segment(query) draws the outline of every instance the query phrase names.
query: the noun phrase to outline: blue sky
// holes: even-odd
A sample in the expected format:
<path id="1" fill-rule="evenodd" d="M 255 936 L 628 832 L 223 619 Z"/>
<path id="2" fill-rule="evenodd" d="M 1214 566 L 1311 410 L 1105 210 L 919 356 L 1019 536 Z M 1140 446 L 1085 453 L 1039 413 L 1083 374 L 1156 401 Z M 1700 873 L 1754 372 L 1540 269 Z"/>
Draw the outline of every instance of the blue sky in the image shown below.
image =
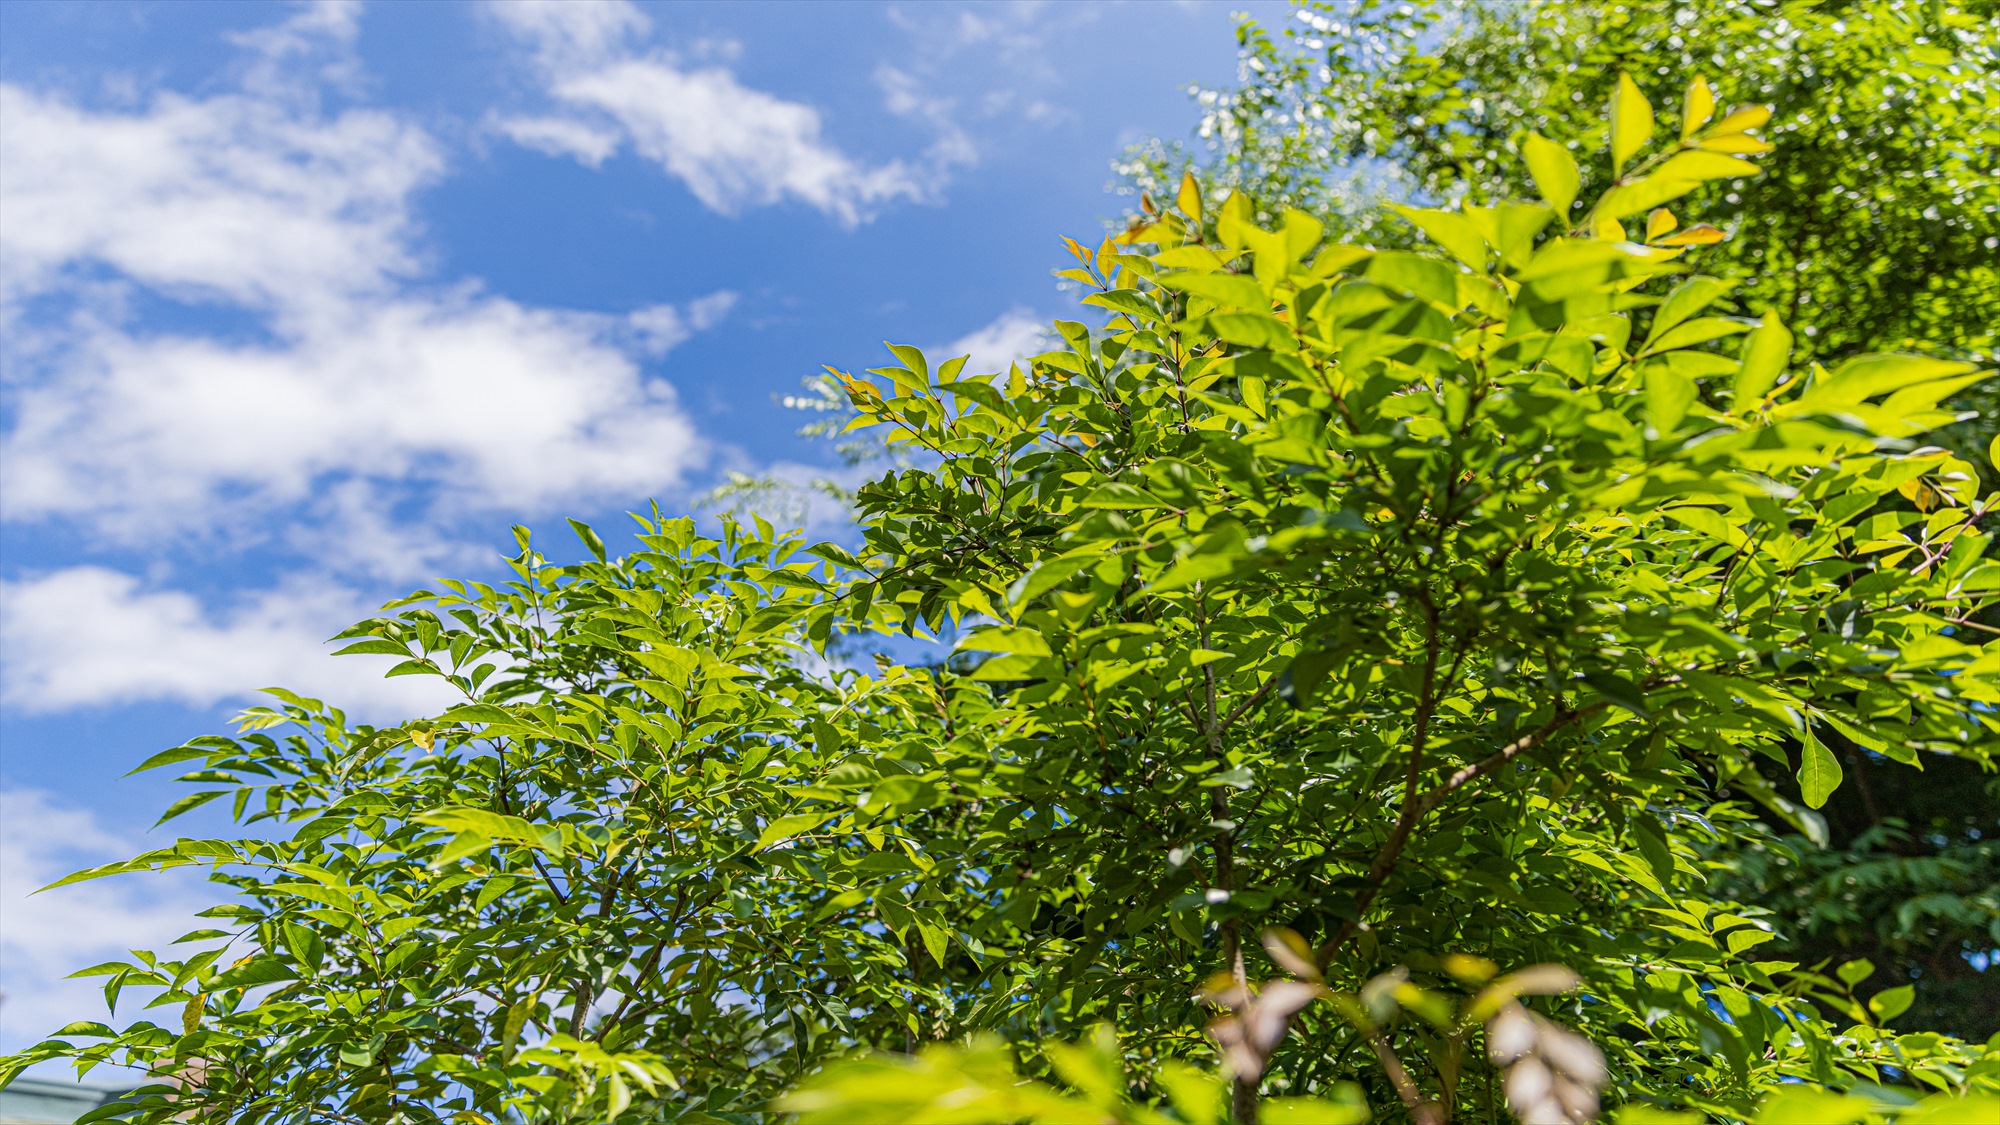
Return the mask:
<path id="1" fill-rule="evenodd" d="M 1150 135 L 1185 136 L 1196 118 L 1185 86 L 1228 82 L 1235 69 L 1231 9 L 1282 21 L 1278 4 L 449 3 L 8 3 L 0 41 L 0 768 L 0 1050 L 84 1014 L 58 973 L 136 943 L 171 941 L 199 887 L 110 885 L 23 900 L 33 884 L 140 845 L 172 785 L 164 778 L 118 779 L 145 754 L 222 725 L 258 685 L 279 682 L 387 720 L 428 704 L 421 684 L 382 680 L 366 659 L 329 660 L 324 637 L 433 575 L 489 575 L 515 521 L 572 550 L 563 515 L 611 527 L 650 498 L 680 509 L 731 470 L 803 478 L 833 467 L 831 453 L 792 436 L 800 419 L 773 401 L 823 365 L 869 366 L 885 338 L 999 361 L 1035 347 L 1036 327 L 1069 306 L 1053 280 L 1063 234 L 1092 237 L 1124 204 L 1105 190 L 1122 147 Z"/>

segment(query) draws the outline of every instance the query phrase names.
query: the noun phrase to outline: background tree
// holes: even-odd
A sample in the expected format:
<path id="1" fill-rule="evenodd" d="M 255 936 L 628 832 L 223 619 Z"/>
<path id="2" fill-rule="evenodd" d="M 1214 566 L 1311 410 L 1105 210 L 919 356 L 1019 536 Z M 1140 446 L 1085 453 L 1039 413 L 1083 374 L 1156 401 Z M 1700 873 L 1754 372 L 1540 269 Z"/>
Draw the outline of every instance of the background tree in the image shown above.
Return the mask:
<path id="1" fill-rule="evenodd" d="M 1654 105 L 1676 107 L 1687 75 L 1704 76 L 1720 106 L 1771 104 L 1769 175 L 1710 188 L 1694 199 L 1703 218 L 1737 237 L 1705 254 L 1705 269 L 1744 280 L 1738 299 L 1801 324 L 1800 356 L 1828 361 L 1866 350 L 1936 348 L 1963 358 L 1991 358 L 2000 319 L 2000 7 L 1989 0 L 1640 0 L 1514 4 L 1469 3 L 1362 3 L 1300 3 L 1297 24 L 1276 36 L 1247 18 L 1239 26 L 1240 84 L 1230 90 L 1197 90 L 1204 144 L 1195 154 L 1155 141 L 1128 156 L 1129 187 L 1170 196 L 1186 164 L 1201 163 L 1214 187 L 1245 191 L 1267 211 L 1294 205 L 1327 217 L 1345 237 L 1408 238 L 1368 197 L 1482 203 L 1510 196 L 1522 182 L 1516 147 L 1530 131 L 1547 135 L 1579 156 L 1583 200 L 1595 197 L 1614 176 L 1601 154 L 1602 123 L 1577 108 L 1605 104 L 1617 75 L 1627 73 Z"/>

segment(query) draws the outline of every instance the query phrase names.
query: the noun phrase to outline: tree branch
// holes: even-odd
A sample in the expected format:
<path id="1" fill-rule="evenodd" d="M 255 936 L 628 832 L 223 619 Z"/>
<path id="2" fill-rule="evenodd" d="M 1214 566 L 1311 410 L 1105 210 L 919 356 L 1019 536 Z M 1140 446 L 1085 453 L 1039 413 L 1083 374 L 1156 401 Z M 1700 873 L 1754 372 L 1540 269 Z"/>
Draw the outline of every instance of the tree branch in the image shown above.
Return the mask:
<path id="1" fill-rule="evenodd" d="M 1510 743 L 1480 762 L 1461 768 L 1423 798 L 1420 815 L 1433 811 L 1455 791 L 1542 743 L 1551 734 L 1568 724 L 1603 709 L 1609 703 L 1602 701 L 1574 710 L 1560 710 L 1546 723 L 1535 731 Z"/>
<path id="2" fill-rule="evenodd" d="M 1429 710 L 1419 704 L 1419 730 L 1413 740 L 1412 775 L 1406 779 L 1406 796 L 1397 823 L 1369 868 L 1367 885 L 1356 895 L 1356 919 L 1345 922 L 1335 936 L 1314 952 L 1322 968 L 1360 926 L 1360 919 L 1392 872 L 1417 823 L 1444 802 L 1454 791 L 1540 744 L 1552 733 L 1580 718 L 1603 709 L 1609 703 L 1602 701 L 1573 710 L 1559 709 L 1541 728 L 1507 745 L 1484 760 L 1456 771 L 1437 787 L 1419 798 L 1412 796 L 1418 755 L 1426 732 Z"/>

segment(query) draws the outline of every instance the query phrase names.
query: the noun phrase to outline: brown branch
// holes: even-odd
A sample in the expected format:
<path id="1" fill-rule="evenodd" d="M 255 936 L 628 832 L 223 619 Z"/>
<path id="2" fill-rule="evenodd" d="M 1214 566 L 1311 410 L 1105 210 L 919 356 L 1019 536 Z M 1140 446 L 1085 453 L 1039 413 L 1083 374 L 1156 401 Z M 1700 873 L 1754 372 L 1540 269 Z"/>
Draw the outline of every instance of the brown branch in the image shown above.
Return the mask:
<path id="1" fill-rule="evenodd" d="M 1221 721 L 1221 729 L 1225 732 L 1249 711 L 1268 696 L 1277 687 L 1280 676 L 1273 674 L 1253 694 L 1242 701 Z"/>
<path id="2" fill-rule="evenodd" d="M 1536 746 L 1561 727 L 1609 705 L 1602 701 L 1573 710 L 1561 709 L 1537 731 L 1518 739 L 1480 762 L 1458 770 L 1437 787 L 1420 798 L 1413 797 L 1414 775 L 1407 782 L 1406 793 L 1399 819 L 1367 872 L 1368 885 L 1356 894 L 1356 919 L 1345 922 L 1335 936 L 1314 952 L 1319 963 L 1323 968 L 1360 926 L 1360 920 L 1392 872 L 1418 821 L 1433 811 L 1456 790 Z M 1427 722 L 1428 714 L 1420 704 L 1419 724 Z M 1420 749 L 1423 731 L 1421 727 L 1412 744 Z"/>
<path id="3" fill-rule="evenodd" d="M 1370 867 L 1367 877 L 1369 885 L 1357 895 L 1356 912 L 1358 920 L 1386 881 L 1421 816 L 1427 811 L 1421 808 L 1416 792 L 1437 701 L 1435 690 L 1439 648 L 1436 611 L 1426 592 L 1424 603 L 1427 627 L 1424 665 L 1411 741 L 1410 759 L 1405 774 L 1403 795 L 1396 824 Z M 1344 925 L 1336 944 L 1350 934 L 1357 921 Z"/>
<path id="4" fill-rule="evenodd" d="M 1225 786 L 1217 785 L 1209 790 L 1209 810 L 1216 835 L 1214 840 L 1216 888 L 1228 895 L 1234 891 L 1233 828 L 1224 827 L 1228 822 L 1228 800 Z M 1211 756 L 1219 763 L 1223 756 L 1223 731 L 1217 715 L 1217 686 L 1212 661 L 1202 665 L 1204 700 L 1201 728 Z M 1258 1105 L 1258 1083 L 1253 1077 L 1238 1074 L 1232 1082 L 1232 1117 L 1240 1125 L 1256 1125 Z M 1232 916 L 1222 922 L 1223 953 L 1237 987 L 1247 990 L 1247 973 L 1242 947 L 1239 920 Z M 1204 649 L 1212 648 L 1205 594 L 1197 584 L 1196 599 L 1200 643 Z"/>
<path id="5" fill-rule="evenodd" d="M 1461 768 L 1423 798 L 1420 815 L 1429 813 L 1445 801 L 1451 793 L 1540 744 L 1552 733 L 1570 723 L 1604 708 L 1609 703 L 1601 701 L 1575 710 L 1558 711 L 1549 721 L 1535 731 L 1512 742 L 1480 762 Z"/>

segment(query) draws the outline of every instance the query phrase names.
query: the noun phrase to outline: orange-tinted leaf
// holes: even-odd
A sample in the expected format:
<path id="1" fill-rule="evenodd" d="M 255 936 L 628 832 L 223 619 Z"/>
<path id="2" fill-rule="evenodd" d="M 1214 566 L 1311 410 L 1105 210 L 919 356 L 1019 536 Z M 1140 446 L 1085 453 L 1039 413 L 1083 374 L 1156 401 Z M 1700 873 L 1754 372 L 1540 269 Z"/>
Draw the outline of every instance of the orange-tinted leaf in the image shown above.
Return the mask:
<path id="1" fill-rule="evenodd" d="M 1652 240 L 1658 246 L 1687 246 L 1708 245 L 1721 242 L 1729 238 L 1726 233 L 1708 223 L 1696 224 L 1668 237 Z"/>

